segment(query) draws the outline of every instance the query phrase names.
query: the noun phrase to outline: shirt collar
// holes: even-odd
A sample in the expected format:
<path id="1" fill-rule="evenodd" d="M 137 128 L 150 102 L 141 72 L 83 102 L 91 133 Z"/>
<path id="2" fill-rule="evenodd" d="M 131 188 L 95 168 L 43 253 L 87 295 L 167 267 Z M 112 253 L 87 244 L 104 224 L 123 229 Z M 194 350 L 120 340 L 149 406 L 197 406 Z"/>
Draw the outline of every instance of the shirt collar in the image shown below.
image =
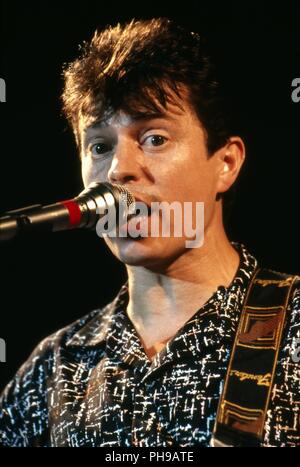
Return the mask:
<path id="1" fill-rule="evenodd" d="M 92 347 L 107 346 L 110 353 L 114 354 L 117 346 L 123 346 L 124 354 L 130 355 L 124 351 L 130 347 L 132 355 L 132 345 L 134 348 L 134 354 L 139 360 L 145 357 L 141 350 L 134 328 L 129 319 L 126 312 L 128 301 L 128 286 L 126 282 L 121 289 L 117 296 L 112 302 L 102 309 L 94 311 L 90 320 L 82 325 L 78 331 L 69 338 L 66 342 L 66 347 Z M 196 327 L 200 325 L 200 321 L 208 314 L 217 313 L 222 318 L 231 321 L 236 321 L 237 313 L 245 294 L 248 285 L 257 267 L 257 260 L 251 255 L 243 244 L 232 242 L 240 256 L 239 266 L 236 274 L 231 284 L 227 287 L 222 285 L 218 287 L 209 300 L 195 314 L 185 325 L 182 330 L 193 321 Z M 165 351 L 168 352 L 168 344 Z"/>

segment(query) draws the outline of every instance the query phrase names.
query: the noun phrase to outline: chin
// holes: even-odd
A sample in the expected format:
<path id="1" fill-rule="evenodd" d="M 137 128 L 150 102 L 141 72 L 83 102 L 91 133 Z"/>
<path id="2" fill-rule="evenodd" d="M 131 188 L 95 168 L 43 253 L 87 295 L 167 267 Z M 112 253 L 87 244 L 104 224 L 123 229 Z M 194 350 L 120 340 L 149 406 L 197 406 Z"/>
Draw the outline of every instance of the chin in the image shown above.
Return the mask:
<path id="1" fill-rule="evenodd" d="M 122 262 L 127 265 L 141 266 L 145 266 L 155 263 L 159 260 L 159 249 L 154 244 L 156 239 L 143 238 L 137 239 L 132 239 L 128 237 L 126 238 L 116 238 L 112 239 L 106 241 L 113 254 Z"/>
<path id="2" fill-rule="evenodd" d="M 174 259 L 180 255 L 178 248 L 178 245 L 172 245 L 172 242 L 170 238 L 146 238 L 132 239 L 128 237 L 126 238 L 122 238 L 106 239 L 106 243 L 114 255 L 122 262 L 127 265 L 146 267 L 152 269 L 164 269 L 166 265 L 171 263 Z"/>

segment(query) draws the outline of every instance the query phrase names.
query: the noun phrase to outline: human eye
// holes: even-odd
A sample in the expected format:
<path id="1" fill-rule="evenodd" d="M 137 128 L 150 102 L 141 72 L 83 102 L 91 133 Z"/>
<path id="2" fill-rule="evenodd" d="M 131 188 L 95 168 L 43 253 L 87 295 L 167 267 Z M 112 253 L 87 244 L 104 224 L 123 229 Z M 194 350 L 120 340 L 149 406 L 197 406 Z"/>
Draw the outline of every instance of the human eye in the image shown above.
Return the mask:
<path id="1" fill-rule="evenodd" d="M 100 159 L 105 157 L 110 154 L 110 152 L 112 149 L 112 145 L 106 142 L 102 141 L 96 141 L 96 142 L 89 144 L 87 153 L 94 159 Z"/>
<path id="2" fill-rule="evenodd" d="M 142 144 L 147 147 L 151 148 L 165 145 L 167 143 L 168 139 L 166 136 L 159 134 L 152 134 L 147 136 L 143 139 Z"/>

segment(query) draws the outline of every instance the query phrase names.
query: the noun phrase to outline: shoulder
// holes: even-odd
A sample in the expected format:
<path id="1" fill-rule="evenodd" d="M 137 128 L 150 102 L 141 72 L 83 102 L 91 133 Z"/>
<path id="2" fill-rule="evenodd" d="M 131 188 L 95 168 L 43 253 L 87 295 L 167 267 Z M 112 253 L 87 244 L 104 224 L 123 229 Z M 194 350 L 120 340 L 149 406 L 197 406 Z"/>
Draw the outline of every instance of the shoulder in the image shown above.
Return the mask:
<path id="1" fill-rule="evenodd" d="M 81 343 L 91 338 L 113 312 L 114 302 L 103 308 L 94 310 L 86 315 L 42 340 L 18 371 L 15 376 L 0 395 L 0 446 L 48 446 L 49 440 L 48 432 L 49 416 L 49 402 L 57 385 L 62 369 L 73 370 L 72 357 L 76 358 L 82 350 L 86 352 L 86 347 L 81 349 Z M 73 354 L 71 350 L 72 342 L 75 346 Z"/>
<path id="2" fill-rule="evenodd" d="M 73 346 L 79 347 L 82 346 L 86 347 L 90 341 L 101 335 L 101 331 L 105 330 L 110 319 L 116 308 L 117 296 L 112 302 L 101 308 L 95 309 L 78 319 L 45 338 L 37 345 L 28 359 L 20 369 L 17 374 L 23 374 L 29 366 L 31 368 L 42 364 L 45 372 L 51 371 L 51 367 L 55 365 L 57 357 L 63 349 Z"/>
<path id="3" fill-rule="evenodd" d="M 294 325 L 300 327 L 300 276 L 298 275 L 285 273 L 265 268 L 260 268 L 255 278 L 255 283 L 261 285 L 262 295 L 264 290 L 270 295 L 277 296 L 279 300 L 282 298 L 286 303 L 287 308 L 286 321 L 286 327 L 292 327 L 291 331 L 288 335 L 295 333 Z"/>
<path id="4" fill-rule="evenodd" d="M 300 291 L 300 276 L 298 275 L 285 273 L 281 272 L 268 268 L 257 268 L 257 270 L 254 279 L 254 283 L 260 286 L 262 290 L 264 289 L 269 291 L 272 295 L 277 290 L 281 290 L 285 295 L 285 290 L 287 293 L 288 304 L 296 300 L 299 295 Z"/>
<path id="5" fill-rule="evenodd" d="M 45 373 L 50 373 L 54 363 L 55 353 L 67 343 L 74 335 L 97 317 L 101 320 L 101 316 L 105 313 L 106 307 L 105 308 L 93 310 L 83 317 L 60 329 L 59 330 L 43 339 L 34 349 L 27 359 L 19 369 L 16 374 L 13 381 L 7 386 L 5 392 L 13 383 L 16 391 L 21 385 L 26 388 L 26 380 L 29 376 L 31 380 L 34 379 L 35 374 L 39 374 L 39 379 Z"/>
<path id="6" fill-rule="evenodd" d="M 43 373 L 51 373 L 51 369 L 56 365 L 56 361 L 62 350 L 72 346 L 78 347 L 82 346 L 87 347 L 90 343 L 94 344 L 96 340 L 104 339 L 106 331 L 110 321 L 114 315 L 117 308 L 127 294 L 127 286 L 124 285 L 116 297 L 104 307 L 96 309 L 92 311 L 68 325 L 45 338 L 36 346 L 32 353 L 16 374 L 15 382 L 29 373 L 32 379 L 34 372 L 38 372 L 39 376 Z"/>
<path id="7" fill-rule="evenodd" d="M 286 282 L 290 278 L 289 292 L 287 298 L 286 318 L 281 343 L 279 350 L 271 399 L 266 419 L 265 430 L 264 446 L 300 446 L 300 420 L 298 416 L 298 409 L 300 402 L 300 293 L 300 277 L 296 276 L 272 271 L 273 279 L 276 275 L 277 278 L 282 280 L 281 285 L 284 289 Z"/>
<path id="8" fill-rule="evenodd" d="M 43 339 L 34 349 L 31 354 L 25 362 L 19 369 L 14 378 L 14 383 L 17 387 L 20 381 L 29 376 L 32 381 L 36 373 L 39 380 L 43 374 L 50 374 L 62 349 L 67 348 L 69 344 L 79 345 L 85 343 L 101 330 L 115 309 L 116 297 L 114 300 L 102 308 L 95 309 L 84 316 L 78 319 Z"/>

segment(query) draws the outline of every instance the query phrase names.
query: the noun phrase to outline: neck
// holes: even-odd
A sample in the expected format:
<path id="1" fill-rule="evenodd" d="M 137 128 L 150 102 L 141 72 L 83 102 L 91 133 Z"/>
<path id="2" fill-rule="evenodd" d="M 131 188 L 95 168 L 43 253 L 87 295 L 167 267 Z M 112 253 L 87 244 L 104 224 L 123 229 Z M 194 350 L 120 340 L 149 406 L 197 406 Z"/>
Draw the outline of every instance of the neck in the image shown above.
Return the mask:
<path id="1" fill-rule="evenodd" d="M 219 229 L 219 234 L 210 235 L 207 231 L 203 247 L 190 249 L 162 272 L 154 272 L 146 268 L 130 266 L 127 267 L 129 282 L 129 294 L 128 315 L 139 333 L 147 342 L 147 335 L 149 342 L 156 339 L 162 340 L 175 333 L 212 295 L 219 285 L 229 286 L 236 274 L 239 264 L 239 255 L 226 236 L 224 229 Z"/>

